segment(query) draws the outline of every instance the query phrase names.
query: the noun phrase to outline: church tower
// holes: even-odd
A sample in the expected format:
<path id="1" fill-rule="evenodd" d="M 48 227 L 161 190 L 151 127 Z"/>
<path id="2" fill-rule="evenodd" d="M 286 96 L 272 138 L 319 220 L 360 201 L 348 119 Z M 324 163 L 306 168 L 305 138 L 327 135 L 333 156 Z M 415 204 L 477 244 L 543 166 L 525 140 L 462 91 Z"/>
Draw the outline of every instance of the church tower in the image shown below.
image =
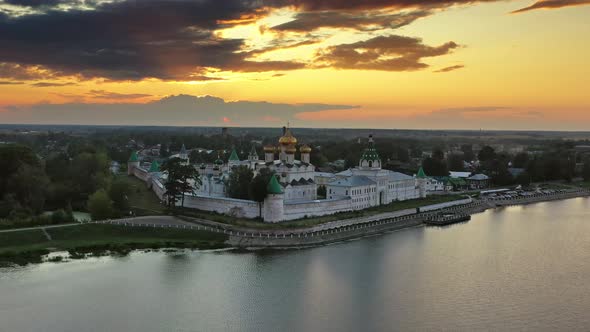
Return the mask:
<path id="1" fill-rule="evenodd" d="M 368 145 L 361 157 L 359 163 L 359 167 L 362 169 L 381 169 L 381 160 L 374 146 L 373 136 L 369 135 Z"/>

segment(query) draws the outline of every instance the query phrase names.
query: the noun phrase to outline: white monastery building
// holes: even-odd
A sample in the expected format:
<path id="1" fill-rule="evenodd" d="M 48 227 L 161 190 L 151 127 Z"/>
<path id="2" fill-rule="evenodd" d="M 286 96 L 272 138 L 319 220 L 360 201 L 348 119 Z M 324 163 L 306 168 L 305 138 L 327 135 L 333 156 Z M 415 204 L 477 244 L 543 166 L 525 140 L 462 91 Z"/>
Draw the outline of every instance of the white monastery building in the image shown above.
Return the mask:
<path id="1" fill-rule="evenodd" d="M 197 165 L 202 183 L 195 193 L 185 193 L 184 207 L 217 212 L 245 218 L 261 218 L 266 222 L 276 222 L 357 210 L 404 200 L 426 197 L 427 191 L 435 188 L 429 184 L 434 180 L 427 177 L 421 169 L 415 177 L 381 168 L 382 162 L 374 146 L 373 137 L 369 136 L 368 145 L 361 158 L 358 166 L 339 173 L 325 173 L 315 172 L 315 166 L 310 163 L 311 146 L 299 144 L 288 127 L 278 141 L 278 146 L 271 145 L 265 146 L 263 159 L 259 158 L 254 146 L 250 152 L 247 160 L 240 160 L 235 150 L 231 152 L 230 156 L 226 162 L 219 158 L 212 164 Z M 234 167 L 239 165 L 248 166 L 256 174 L 263 169 L 268 169 L 274 174 L 267 188 L 268 194 L 261 208 L 258 202 L 228 198 L 226 194 L 225 184 Z M 134 151 L 128 163 L 128 173 L 145 181 L 162 200 L 165 193 L 166 174 L 159 172 L 159 166 L 156 162 L 142 167 Z M 326 199 L 317 199 L 318 183 L 326 187 Z M 180 153 L 173 156 L 183 159 L 186 163 L 190 163 L 184 144 Z M 300 159 L 295 159 L 297 151 Z"/>

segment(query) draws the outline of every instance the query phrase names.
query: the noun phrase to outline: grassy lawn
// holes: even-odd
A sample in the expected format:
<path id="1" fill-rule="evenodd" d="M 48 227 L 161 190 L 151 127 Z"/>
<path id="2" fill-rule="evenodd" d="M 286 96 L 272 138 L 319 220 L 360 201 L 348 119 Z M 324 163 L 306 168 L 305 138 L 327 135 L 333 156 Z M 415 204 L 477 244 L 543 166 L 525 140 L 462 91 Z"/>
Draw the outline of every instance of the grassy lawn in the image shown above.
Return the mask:
<path id="1" fill-rule="evenodd" d="M 164 214 L 165 206 L 161 204 L 158 198 L 152 190 L 147 188 L 146 184 L 142 181 L 132 176 L 120 175 L 116 178 L 125 181 L 130 189 L 129 201 L 133 211 L 134 211 L 137 216 L 154 215 L 159 215 Z"/>
<path id="2" fill-rule="evenodd" d="M 108 251 L 122 253 L 126 253 L 133 249 L 170 247 L 207 249 L 225 247 L 224 241 L 228 239 L 225 234 L 212 233 L 203 231 L 181 230 L 176 229 L 131 227 L 108 225 L 87 224 L 78 226 L 45 229 L 51 236 L 53 240 L 48 241 L 41 230 L 37 230 L 17 232 L 0 233 L 0 261 L 6 260 L 19 263 L 40 262 L 40 256 L 46 254 L 49 250 L 68 251 L 75 256 L 85 253 L 96 254 L 103 254 Z"/>
<path id="3" fill-rule="evenodd" d="M 209 220 L 243 227 L 259 229 L 281 229 L 309 227 L 332 221 L 347 219 L 358 217 L 365 217 L 387 212 L 391 212 L 428 205 L 442 203 L 461 199 L 465 198 L 461 195 L 442 195 L 438 196 L 430 196 L 426 198 L 396 202 L 392 202 L 391 204 L 374 207 L 359 211 L 344 212 L 331 215 L 301 219 L 274 224 L 270 224 L 255 220 L 236 218 L 224 215 L 190 209 L 185 209 L 179 212 L 181 215 Z"/>

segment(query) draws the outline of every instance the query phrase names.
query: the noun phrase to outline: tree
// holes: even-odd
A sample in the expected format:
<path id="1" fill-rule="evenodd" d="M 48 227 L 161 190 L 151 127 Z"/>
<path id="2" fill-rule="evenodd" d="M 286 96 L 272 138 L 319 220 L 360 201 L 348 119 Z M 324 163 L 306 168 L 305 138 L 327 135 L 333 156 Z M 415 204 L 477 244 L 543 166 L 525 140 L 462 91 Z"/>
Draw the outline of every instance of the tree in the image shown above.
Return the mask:
<path id="1" fill-rule="evenodd" d="M 7 187 L 8 191 L 14 194 L 23 207 L 27 207 L 38 213 L 42 211 L 44 206 L 46 189 L 49 183 L 49 180 L 42 169 L 40 167 L 26 164 L 22 164 L 8 179 Z"/>
<path id="2" fill-rule="evenodd" d="M 429 157 L 425 159 L 424 158 L 422 165 L 425 172 L 427 174 L 430 176 L 447 176 L 449 173 L 447 167 L 447 166 L 444 160 L 440 160 Z"/>
<path id="3" fill-rule="evenodd" d="M 104 189 L 99 189 L 89 197 L 87 205 L 90 213 L 93 220 L 102 220 L 107 219 L 111 217 L 113 213 L 113 203 L 108 194 Z"/>
<path id="4" fill-rule="evenodd" d="M 529 157 L 527 153 L 525 152 L 521 152 L 517 154 L 516 154 L 514 158 L 512 163 L 513 167 L 518 168 L 524 168 L 527 164 L 529 160 Z"/>
<path id="5" fill-rule="evenodd" d="M 461 149 L 464 154 L 463 157 L 465 161 L 470 162 L 474 161 L 475 157 L 475 155 L 473 151 L 472 146 L 471 144 L 463 144 L 462 146 L 461 144 Z"/>
<path id="6" fill-rule="evenodd" d="M 184 193 L 195 193 L 202 183 L 198 172 L 196 168 L 189 164 L 185 164 L 183 160 L 179 158 L 170 158 L 160 168 L 163 173 L 168 175 L 165 183 L 167 202 L 169 207 L 175 206 L 178 201 L 181 201 L 181 207 L 184 207 Z"/>
<path id="7" fill-rule="evenodd" d="M 453 153 L 448 155 L 447 160 L 448 169 L 454 171 L 462 171 L 464 170 L 464 166 L 463 161 L 464 163 L 464 158 L 462 154 L 457 153 Z"/>
<path id="8" fill-rule="evenodd" d="M 495 150 L 490 146 L 485 146 L 479 151 L 478 156 L 478 158 L 480 162 L 485 162 L 494 159 L 496 156 Z"/>
<path id="9" fill-rule="evenodd" d="M 253 171 L 249 167 L 244 165 L 233 167 L 228 180 L 226 184 L 226 189 L 229 197 L 233 198 L 242 199 L 249 199 L 249 187 L 251 183 L 254 176 Z"/>
<path id="10" fill-rule="evenodd" d="M 590 158 L 586 158 L 584 162 L 584 165 L 582 171 L 582 176 L 585 182 L 586 181 L 590 181 Z"/>
<path id="11" fill-rule="evenodd" d="M 515 182 L 524 187 L 529 186 L 531 182 L 531 176 L 526 172 L 522 172 L 516 177 Z"/>
<path id="12" fill-rule="evenodd" d="M 432 158 L 439 161 L 443 161 L 444 159 L 444 153 L 442 149 L 437 147 L 438 148 L 433 149 L 432 154 Z"/>
<path id="13" fill-rule="evenodd" d="M 259 208 L 259 214 L 262 218 L 262 203 L 267 195 L 267 186 L 270 180 L 271 176 L 274 176 L 274 173 L 267 168 L 263 168 L 252 180 L 249 187 L 249 198 L 257 202 L 258 202 Z"/>
<path id="14" fill-rule="evenodd" d="M 113 181 L 109 190 L 109 196 L 113 201 L 113 205 L 116 210 L 123 214 L 127 214 L 130 208 L 130 204 L 128 198 L 130 192 L 130 188 L 127 182 L 120 178 Z"/>

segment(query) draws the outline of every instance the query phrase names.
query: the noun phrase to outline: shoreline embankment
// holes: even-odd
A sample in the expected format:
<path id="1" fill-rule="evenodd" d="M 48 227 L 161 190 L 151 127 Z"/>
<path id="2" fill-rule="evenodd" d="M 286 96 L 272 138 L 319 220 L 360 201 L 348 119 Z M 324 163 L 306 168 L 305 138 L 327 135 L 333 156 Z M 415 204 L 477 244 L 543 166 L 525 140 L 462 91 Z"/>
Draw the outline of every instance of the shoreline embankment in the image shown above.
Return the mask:
<path id="1" fill-rule="evenodd" d="M 519 197 L 508 199 L 477 199 L 470 203 L 426 212 L 381 219 L 339 227 L 308 233 L 293 234 L 288 231 L 275 231 L 262 234 L 257 231 L 231 234 L 227 242 L 232 247 L 247 249 L 293 249 L 319 246 L 367 237 L 407 228 L 425 226 L 424 220 L 432 215 L 444 213 L 457 213 L 473 215 L 494 208 L 513 205 L 522 205 L 590 196 L 590 190 L 579 189 L 550 194 L 534 194 L 527 197 Z"/>

